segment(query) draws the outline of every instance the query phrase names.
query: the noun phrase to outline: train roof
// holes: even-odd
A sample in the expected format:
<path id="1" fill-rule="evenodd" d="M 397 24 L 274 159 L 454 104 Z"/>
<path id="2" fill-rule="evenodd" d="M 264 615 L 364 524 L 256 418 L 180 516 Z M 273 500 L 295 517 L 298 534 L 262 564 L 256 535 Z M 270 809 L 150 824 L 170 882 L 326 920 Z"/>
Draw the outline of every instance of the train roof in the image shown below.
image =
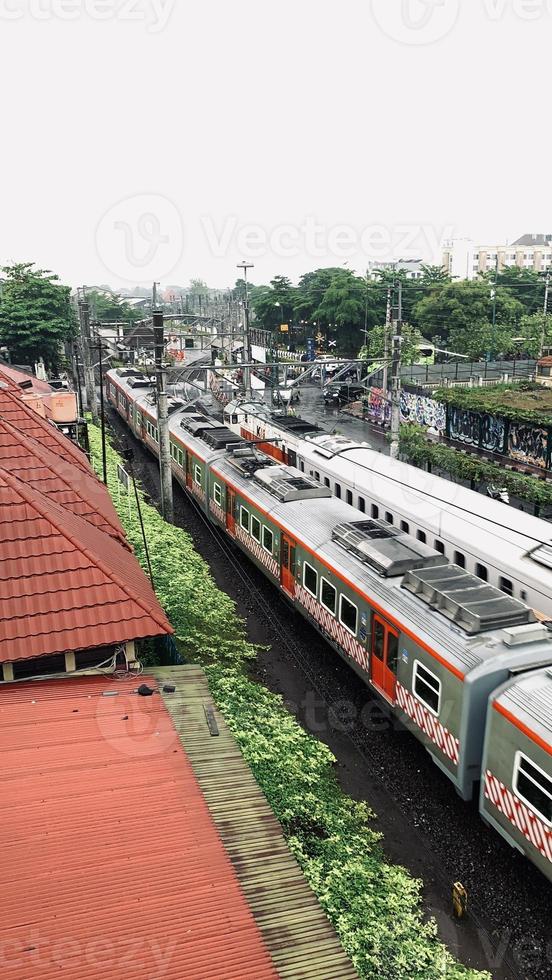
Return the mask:
<path id="1" fill-rule="evenodd" d="M 500 689 L 493 701 L 494 706 L 514 724 L 531 737 L 531 734 L 542 740 L 546 746 L 552 747 L 552 668 L 532 670 L 518 678 L 513 678 Z"/>
<path id="2" fill-rule="evenodd" d="M 264 512 L 292 537 L 302 544 L 357 591 L 379 605 L 387 616 L 396 619 L 400 625 L 440 656 L 461 677 L 479 668 L 485 672 L 498 666 L 500 661 L 503 666 L 523 664 L 529 655 L 538 663 L 552 663 L 552 637 L 544 626 L 530 622 L 531 616 L 514 618 L 511 624 L 497 630 L 495 622 L 489 625 L 489 631 L 470 635 L 443 612 L 438 612 L 402 586 L 403 576 L 385 577 L 333 537 L 338 526 L 363 524 L 356 509 L 333 496 L 314 499 L 280 500 L 251 477 L 241 474 L 228 454 L 221 454 L 213 463 L 215 471 Z M 513 599 L 516 612 L 520 607 L 531 613 L 523 604 Z M 290 472 L 290 467 L 274 467 L 274 473 L 280 470 Z M 494 598 L 505 598 L 496 589 Z"/>

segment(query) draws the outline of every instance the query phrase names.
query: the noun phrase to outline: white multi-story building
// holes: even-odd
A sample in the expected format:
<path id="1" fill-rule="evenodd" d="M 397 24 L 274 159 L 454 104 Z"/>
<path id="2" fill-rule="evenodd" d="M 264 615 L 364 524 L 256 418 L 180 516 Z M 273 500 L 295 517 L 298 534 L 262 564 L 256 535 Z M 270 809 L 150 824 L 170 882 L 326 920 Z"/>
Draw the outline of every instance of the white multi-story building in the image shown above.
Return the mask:
<path id="1" fill-rule="evenodd" d="M 419 259 L 400 259 L 396 261 L 372 261 L 368 263 L 368 271 L 371 278 L 376 278 L 377 271 L 385 271 L 389 270 L 398 271 L 404 271 L 408 279 L 418 279 L 422 277 L 423 273 L 423 260 Z"/>
<path id="2" fill-rule="evenodd" d="M 475 279 L 479 274 L 496 270 L 501 271 L 505 268 L 515 266 L 521 269 L 527 269 L 542 272 L 552 268 L 552 234 L 526 234 L 509 245 L 476 245 L 471 239 L 454 239 L 444 243 L 442 264 L 447 272 L 454 278 Z"/>

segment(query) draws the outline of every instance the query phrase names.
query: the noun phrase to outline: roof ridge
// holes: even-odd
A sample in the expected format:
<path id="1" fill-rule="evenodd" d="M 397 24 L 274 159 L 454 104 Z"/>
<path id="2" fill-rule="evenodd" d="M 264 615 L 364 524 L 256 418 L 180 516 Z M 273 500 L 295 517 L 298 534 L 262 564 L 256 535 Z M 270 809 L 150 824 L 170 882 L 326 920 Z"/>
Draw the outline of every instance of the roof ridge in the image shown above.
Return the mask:
<path id="1" fill-rule="evenodd" d="M 55 511 L 59 510 L 63 516 L 63 508 L 52 500 L 42 496 L 35 490 L 0 466 L 0 474 L 9 486 L 21 495 L 26 502 L 37 510 L 41 517 L 51 523 L 61 536 L 69 540 L 78 551 L 86 557 L 104 573 L 129 599 L 135 603 L 153 619 L 166 632 L 166 623 L 173 629 L 168 619 L 165 615 L 165 623 L 161 619 L 154 608 L 147 605 L 146 601 L 130 592 L 128 587 L 111 568 L 107 566 L 101 558 L 94 553 L 75 537 L 55 519 Z M 99 534 L 105 535 L 106 539 L 112 541 L 114 546 L 122 548 L 120 544 L 106 535 L 104 531 L 75 514 L 67 512 L 74 521 L 82 521 L 90 531 Z M 145 575 L 133 553 L 125 552 L 136 561 L 141 572 Z M 154 592 L 155 600 L 160 604 Z M 50 513 L 54 509 L 54 517 Z"/>
<path id="2" fill-rule="evenodd" d="M 32 436 L 18 430 L 9 420 L 3 417 L 0 412 L 0 426 L 6 427 L 17 436 L 19 441 L 29 446 L 33 453 L 37 455 L 43 464 L 49 468 L 66 487 L 77 495 L 79 499 L 88 505 L 113 529 L 130 549 L 130 544 L 126 538 L 122 525 L 116 526 L 107 515 L 99 512 L 91 501 L 61 472 L 53 468 L 52 464 L 48 459 L 48 454 L 56 455 L 47 446 L 43 446 L 39 441 Z M 84 474 L 100 487 L 104 486 L 98 480 L 93 470 L 91 469 Z M 65 459 L 61 462 L 69 466 L 74 466 L 73 461 Z M 107 490 L 106 495 L 111 499 Z M 80 469 L 78 473 L 84 473 Z M 0 467 L 2 462 L 0 457 Z"/>

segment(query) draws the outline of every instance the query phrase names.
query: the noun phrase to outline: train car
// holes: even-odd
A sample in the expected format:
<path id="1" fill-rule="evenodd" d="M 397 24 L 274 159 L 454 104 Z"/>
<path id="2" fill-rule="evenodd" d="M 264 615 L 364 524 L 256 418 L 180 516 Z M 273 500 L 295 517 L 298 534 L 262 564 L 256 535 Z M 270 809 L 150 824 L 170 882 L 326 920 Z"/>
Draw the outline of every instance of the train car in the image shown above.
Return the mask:
<path id="1" fill-rule="evenodd" d="M 519 677 L 513 676 L 491 696 L 488 709 L 481 784 L 480 811 L 483 819 L 538 867 L 548 878 L 552 877 L 552 669 L 530 671 Z"/>
<path id="2" fill-rule="evenodd" d="M 378 697 L 387 712 L 397 717 L 421 742 L 464 799 L 469 799 L 485 771 L 485 789 L 480 802 L 482 814 L 498 831 L 513 838 L 496 805 L 492 813 L 489 799 L 497 780 L 524 792 L 525 805 L 537 806 L 523 781 L 534 779 L 536 770 L 548 778 L 547 764 L 526 742 L 548 738 L 552 711 L 548 717 L 548 735 L 537 729 L 537 711 L 515 722 L 494 704 L 531 680 L 534 701 L 549 699 L 552 636 L 528 606 L 448 561 L 441 552 L 381 519 L 369 519 L 302 471 L 268 458 L 231 430 L 183 406 L 173 405 L 169 424 L 173 473 L 204 512 L 261 570 Z M 152 452 L 157 452 L 155 403 L 151 391 L 133 391 L 133 378 L 123 379 L 110 373 L 108 398 Z M 552 870 L 529 846 L 523 851 L 552 880 Z M 510 723 L 510 735 L 494 728 L 498 715 Z M 119 387 L 127 394 L 127 407 L 119 396 Z M 154 435 L 136 419 L 145 418 Z"/>
<path id="3" fill-rule="evenodd" d="M 235 402 L 227 407 L 232 410 L 224 415 L 226 424 L 245 438 L 259 440 L 271 438 L 270 449 L 262 441 L 260 448 L 289 462 L 328 487 L 334 495 L 374 518 L 381 517 L 435 547 L 453 562 L 504 592 L 527 603 L 545 618 L 552 617 L 552 530 L 547 522 L 471 490 L 375 451 L 365 444 L 352 442 L 343 436 L 322 433 L 298 418 L 286 418 L 270 412 L 264 404 Z"/>

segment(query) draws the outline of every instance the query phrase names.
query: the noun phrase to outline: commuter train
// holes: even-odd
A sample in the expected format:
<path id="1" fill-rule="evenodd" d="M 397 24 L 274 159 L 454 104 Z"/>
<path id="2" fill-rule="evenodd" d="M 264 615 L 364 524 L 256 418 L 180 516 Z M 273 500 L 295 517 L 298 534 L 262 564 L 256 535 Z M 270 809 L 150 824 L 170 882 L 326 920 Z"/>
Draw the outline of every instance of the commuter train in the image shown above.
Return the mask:
<path id="1" fill-rule="evenodd" d="M 189 492 L 214 526 L 225 532 L 381 700 L 382 705 L 419 739 L 464 800 L 471 799 L 480 784 L 479 807 L 482 818 L 552 880 L 552 634 L 526 604 L 478 578 L 428 544 L 384 520 L 364 515 L 304 471 L 269 458 L 230 429 L 172 399 L 169 422 L 173 477 Z M 151 382 L 131 370 L 109 370 L 106 381 L 109 399 L 137 438 L 157 455 L 159 438 L 155 400 Z"/>
<path id="2" fill-rule="evenodd" d="M 342 436 L 329 434 L 300 418 L 272 412 L 262 403 L 233 401 L 224 408 L 224 424 L 246 439 L 260 442 L 260 448 L 272 457 L 295 466 L 330 488 L 333 494 L 375 519 L 381 518 L 435 548 L 455 563 L 510 596 L 521 599 L 545 617 L 552 617 L 552 529 L 547 522 L 422 470 L 379 453 L 363 443 L 354 443 Z"/>

